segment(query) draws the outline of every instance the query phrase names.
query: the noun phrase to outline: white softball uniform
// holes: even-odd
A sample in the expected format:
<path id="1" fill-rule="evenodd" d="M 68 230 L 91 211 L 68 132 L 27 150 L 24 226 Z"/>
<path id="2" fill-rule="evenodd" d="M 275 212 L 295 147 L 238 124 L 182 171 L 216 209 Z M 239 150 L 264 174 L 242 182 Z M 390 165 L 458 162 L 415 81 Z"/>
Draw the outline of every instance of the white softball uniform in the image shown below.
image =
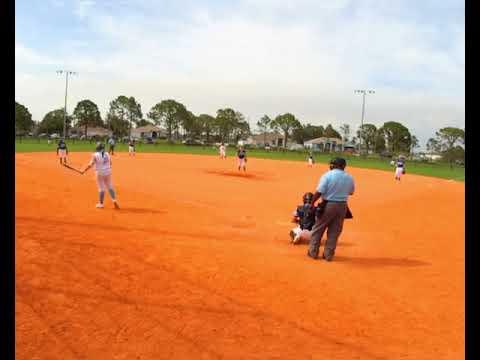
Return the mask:
<path id="1" fill-rule="evenodd" d="M 220 146 L 220 155 L 221 157 L 225 157 L 225 148 L 224 146 Z"/>
<path id="2" fill-rule="evenodd" d="M 111 160 L 109 154 L 106 152 L 96 152 L 92 157 L 90 164 L 95 166 L 96 174 L 96 178 L 99 191 L 104 191 L 113 188 L 111 177 Z"/>
<path id="3" fill-rule="evenodd" d="M 238 162 L 238 166 L 241 167 L 245 167 L 246 165 L 245 158 L 239 158 Z"/>
<path id="4" fill-rule="evenodd" d="M 129 149 L 129 153 L 134 153 L 135 152 L 135 148 L 133 146 L 129 146 L 128 149 Z"/>
<path id="5" fill-rule="evenodd" d="M 64 149 L 59 149 L 58 152 L 59 157 L 62 158 L 66 158 L 67 156 L 67 151 Z"/>
<path id="6" fill-rule="evenodd" d="M 310 157 L 308 160 L 308 165 L 311 166 L 313 165 L 313 161 Z"/>
<path id="7" fill-rule="evenodd" d="M 309 242 L 311 238 L 311 231 L 307 230 L 302 230 L 299 225 L 295 228 L 291 230 L 296 234 L 294 235 L 299 237 L 299 240 Z"/>

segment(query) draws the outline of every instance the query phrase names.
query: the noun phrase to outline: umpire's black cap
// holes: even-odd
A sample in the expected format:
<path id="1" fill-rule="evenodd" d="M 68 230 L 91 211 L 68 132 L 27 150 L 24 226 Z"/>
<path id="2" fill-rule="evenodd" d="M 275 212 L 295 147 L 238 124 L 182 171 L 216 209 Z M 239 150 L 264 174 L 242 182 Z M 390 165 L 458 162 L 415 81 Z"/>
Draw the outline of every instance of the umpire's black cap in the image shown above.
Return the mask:
<path id="1" fill-rule="evenodd" d="M 342 169 L 343 170 L 346 166 L 346 160 L 342 158 L 338 157 L 337 158 L 333 158 L 330 162 L 331 167 L 334 168 Z"/>

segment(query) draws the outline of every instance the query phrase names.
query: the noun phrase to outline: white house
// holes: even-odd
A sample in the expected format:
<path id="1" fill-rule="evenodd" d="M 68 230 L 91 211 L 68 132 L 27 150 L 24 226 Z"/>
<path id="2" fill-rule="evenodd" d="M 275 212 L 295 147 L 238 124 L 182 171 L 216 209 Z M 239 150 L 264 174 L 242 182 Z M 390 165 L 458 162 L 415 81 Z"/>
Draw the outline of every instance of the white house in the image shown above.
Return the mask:
<path id="1" fill-rule="evenodd" d="M 103 137 L 112 136 L 112 131 L 108 129 L 100 127 L 87 127 L 87 134 L 85 134 L 85 128 L 83 127 L 76 127 L 71 130 L 70 133 L 75 134 L 81 135 L 85 135 L 89 138 L 98 136 L 99 137 Z"/>
<path id="2" fill-rule="evenodd" d="M 149 124 L 149 125 L 139 127 L 131 129 L 131 134 L 132 138 L 136 139 L 149 138 L 155 139 L 160 137 L 164 135 L 164 131 L 160 128 L 154 125 Z"/>
<path id="3" fill-rule="evenodd" d="M 312 139 L 304 142 L 305 149 L 310 149 L 314 151 L 331 152 L 339 152 L 343 150 L 343 143 L 342 139 L 335 138 L 319 137 L 321 138 Z"/>
<path id="4" fill-rule="evenodd" d="M 277 132 L 273 132 L 264 134 L 263 133 L 250 136 L 244 143 L 247 144 L 254 146 L 265 146 L 266 144 L 270 146 L 277 147 L 281 147 L 283 146 L 284 136 Z"/>

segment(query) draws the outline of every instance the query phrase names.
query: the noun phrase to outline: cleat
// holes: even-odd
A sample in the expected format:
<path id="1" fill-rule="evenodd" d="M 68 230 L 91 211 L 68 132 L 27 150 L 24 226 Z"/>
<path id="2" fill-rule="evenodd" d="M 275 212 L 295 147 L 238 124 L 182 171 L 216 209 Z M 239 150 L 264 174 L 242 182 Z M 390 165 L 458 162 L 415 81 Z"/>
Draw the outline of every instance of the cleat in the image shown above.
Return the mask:
<path id="1" fill-rule="evenodd" d="M 300 236 L 299 234 L 295 236 L 292 242 L 294 243 L 292 244 L 297 244 L 300 240 Z"/>
<path id="2" fill-rule="evenodd" d="M 291 230 L 289 234 L 291 239 L 291 241 L 289 242 L 293 243 L 295 238 L 295 234 L 293 230 Z"/>
<path id="3" fill-rule="evenodd" d="M 104 205 L 100 203 L 98 203 L 97 205 L 96 203 L 96 208 L 104 208 Z"/>
<path id="4" fill-rule="evenodd" d="M 116 209 L 120 209 L 119 205 L 118 205 L 117 201 L 112 202 L 114 203 L 115 210 Z"/>

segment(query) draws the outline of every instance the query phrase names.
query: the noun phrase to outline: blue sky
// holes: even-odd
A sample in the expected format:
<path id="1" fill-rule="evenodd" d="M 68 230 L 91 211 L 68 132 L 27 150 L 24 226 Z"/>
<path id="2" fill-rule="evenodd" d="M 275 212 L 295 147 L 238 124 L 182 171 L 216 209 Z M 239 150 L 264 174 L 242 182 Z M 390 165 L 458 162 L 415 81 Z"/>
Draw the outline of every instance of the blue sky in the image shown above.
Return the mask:
<path id="1" fill-rule="evenodd" d="M 379 125 L 386 121 L 402 121 L 424 143 L 441 126 L 464 126 L 464 63 L 464 3 L 460 1 L 314 0 L 278 1 L 272 0 L 211 1 L 111 0 L 16 0 L 16 100 L 27 106 L 37 121 L 49 111 L 63 105 L 64 80 L 54 72 L 64 67 L 80 73 L 70 81 L 68 107 L 71 111 L 78 101 L 87 98 L 97 103 L 104 116 L 109 102 L 119 95 L 133 96 L 141 103 L 144 114 L 157 102 L 170 97 L 182 101 L 192 112 L 214 114 L 217 109 L 228 106 L 245 114 L 253 125 L 264 113 L 273 116 L 287 111 L 296 115 L 303 123 L 340 125 L 348 122 L 354 130 L 359 126 L 361 99 L 352 92 L 358 88 L 373 88 L 377 93 L 367 98 L 366 121 Z"/>

